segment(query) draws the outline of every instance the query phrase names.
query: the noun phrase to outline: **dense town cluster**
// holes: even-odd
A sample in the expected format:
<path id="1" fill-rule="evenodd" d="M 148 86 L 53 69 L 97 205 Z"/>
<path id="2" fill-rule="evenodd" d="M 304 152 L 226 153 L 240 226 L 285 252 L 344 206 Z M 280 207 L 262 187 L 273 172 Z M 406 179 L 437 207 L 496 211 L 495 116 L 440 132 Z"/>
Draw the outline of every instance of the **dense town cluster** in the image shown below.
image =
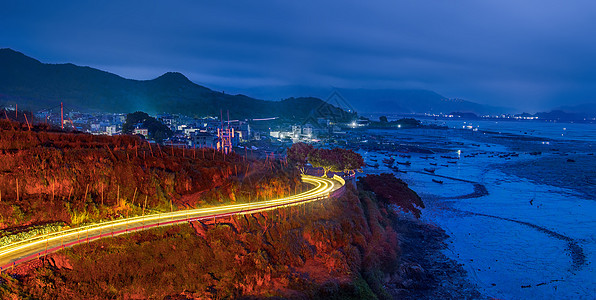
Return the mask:
<path id="1" fill-rule="evenodd" d="M 141 122 L 132 124 L 132 130 L 127 131 L 125 123 L 131 114 L 121 113 L 94 113 L 70 111 L 63 114 L 50 111 L 40 111 L 33 114 L 37 122 L 41 122 L 61 126 L 67 130 L 73 130 L 98 135 L 115 135 L 128 134 L 141 135 L 150 142 L 158 141 L 170 145 L 184 146 L 194 148 L 216 148 L 223 135 L 228 134 L 232 145 L 234 146 L 252 141 L 293 142 L 319 142 L 322 137 L 326 137 L 336 134 L 345 134 L 350 124 L 337 124 L 327 118 L 319 118 L 305 122 L 289 122 L 281 120 L 277 117 L 258 119 L 230 120 L 219 117 L 208 117 L 198 118 L 175 114 L 158 114 L 151 117 L 172 130 L 164 140 L 152 138 L 151 130 Z M 3 108 L 9 115 L 18 114 L 14 105 Z M 368 124 L 360 122 L 358 124 Z"/>
<path id="2" fill-rule="evenodd" d="M 44 123 L 62 127 L 66 130 L 73 130 L 90 134 L 111 136 L 129 134 L 141 136 L 149 142 L 189 148 L 209 148 L 220 149 L 227 148 L 226 152 L 238 147 L 266 151 L 258 155 L 269 153 L 280 153 L 293 144 L 302 142 L 325 147 L 329 145 L 349 145 L 356 146 L 366 142 L 371 138 L 367 135 L 363 135 L 359 129 L 371 128 L 386 129 L 401 129 L 423 126 L 419 120 L 411 119 L 388 120 L 383 116 L 377 121 L 355 115 L 353 120 L 341 120 L 328 116 L 310 117 L 304 120 L 290 120 L 277 117 L 244 119 L 240 120 L 228 119 L 226 114 L 216 117 L 192 117 L 179 114 L 165 114 L 149 115 L 143 112 L 125 113 L 100 113 L 69 111 L 64 110 L 63 115 L 59 110 L 41 111 L 33 113 L 26 112 L 33 123 Z M 23 118 L 24 111 L 17 110 L 16 106 L 7 106 L 2 110 L 7 113 L 7 118 L 19 120 Z"/>

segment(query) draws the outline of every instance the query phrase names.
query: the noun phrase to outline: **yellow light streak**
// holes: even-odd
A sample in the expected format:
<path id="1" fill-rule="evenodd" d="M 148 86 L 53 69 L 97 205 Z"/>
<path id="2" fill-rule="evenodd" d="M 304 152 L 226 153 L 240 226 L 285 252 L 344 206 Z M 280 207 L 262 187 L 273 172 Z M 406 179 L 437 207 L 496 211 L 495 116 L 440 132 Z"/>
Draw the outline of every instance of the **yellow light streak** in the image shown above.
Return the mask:
<path id="1" fill-rule="evenodd" d="M 315 201 L 329 197 L 331 193 L 344 185 L 343 180 L 333 180 L 325 178 L 303 175 L 301 181 L 314 185 L 312 189 L 302 193 L 277 199 L 250 203 L 245 203 L 213 207 L 183 210 L 165 213 L 146 215 L 111 221 L 64 230 L 34 237 L 15 243 L 0 248 L 0 266 L 11 263 L 29 255 L 44 253 L 46 249 L 56 247 L 64 243 L 68 244 L 101 237 L 101 234 L 108 234 L 117 231 L 131 232 L 144 229 L 146 227 L 164 226 L 163 222 L 169 225 L 173 223 L 225 214 L 227 215 L 253 213 Z M 85 238 L 79 238 L 84 233 Z"/>

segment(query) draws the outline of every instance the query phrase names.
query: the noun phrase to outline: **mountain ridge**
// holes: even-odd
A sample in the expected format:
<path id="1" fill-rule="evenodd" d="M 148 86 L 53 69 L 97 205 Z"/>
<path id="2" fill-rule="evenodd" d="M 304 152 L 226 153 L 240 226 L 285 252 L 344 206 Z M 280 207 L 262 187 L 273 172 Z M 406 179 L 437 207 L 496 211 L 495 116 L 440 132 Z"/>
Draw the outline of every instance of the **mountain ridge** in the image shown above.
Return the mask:
<path id="1" fill-rule="evenodd" d="M 353 111 L 377 113 L 447 113 L 455 111 L 479 114 L 477 115 L 509 113 L 510 109 L 485 105 L 461 99 L 450 99 L 430 90 L 418 89 L 364 89 L 336 88 L 331 91 L 324 88 L 311 88 L 309 92 L 297 86 L 282 87 L 276 93 L 286 93 L 286 99 L 279 101 L 263 100 L 241 94 L 226 94 L 195 83 L 180 72 L 167 72 L 153 79 L 143 80 L 130 79 L 105 71 L 86 66 L 79 66 L 71 63 L 53 64 L 43 63 L 20 52 L 4 47 L 0 52 L 0 103 L 18 102 L 20 107 L 28 107 L 33 110 L 40 110 L 55 106 L 62 102 L 69 109 L 85 111 L 123 112 L 144 111 L 150 113 L 180 113 L 195 116 L 218 116 L 221 111 L 229 110 L 232 118 L 268 117 L 276 116 L 284 118 L 297 119 L 311 117 L 313 113 L 329 112 L 334 115 L 346 116 L 345 111 Z M 251 94 L 263 95 L 263 91 L 275 91 L 277 87 L 260 89 L 246 89 Z M 311 95 L 307 97 L 293 98 L 296 94 Z M 309 113 L 303 109 L 306 102 L 310 108 Z M 288 98 L 305 100 L 305 104 L 295 100 L 289 101 Z M 304 114 L 297 115 L 298 110 Z"/>
<path id="2" fill-rule="evenodd" d="M 300 102 L 286 100 L 277 102 L 261 100 L 240 94 L 232 95 L 214 91 L 191 81 L 180 72 L 167 72 L 153 79 L 147 80 L 128 79 L 112 73 L 86 66 L 78 66 L 71 63 L 61 64 L 46 64 L 15 50 L 5 48 L 0 50 L 0 103 L 18 102 L 19 106 L 35 110 L 40 110 L 55 106 L 62 101 L 66 107 L 76 110 L 114 112 L 126 112 L 143 111 L 151 113 L 179 113 L 194 116 L 219 116 L 220 111 L 229 110 L 231 118 L 270 117 L 274 116 L 293 119 L 307 118 L 310 113 L 295 116 L 294 112 L 304 110 Z M 346 117 L 348 115 L 340 109 L 332 106 L 319 99 L 308 99 L 312 105 L 309 110 L 325 107 L 322 111 L 330 111 L 337 115 Z"/>

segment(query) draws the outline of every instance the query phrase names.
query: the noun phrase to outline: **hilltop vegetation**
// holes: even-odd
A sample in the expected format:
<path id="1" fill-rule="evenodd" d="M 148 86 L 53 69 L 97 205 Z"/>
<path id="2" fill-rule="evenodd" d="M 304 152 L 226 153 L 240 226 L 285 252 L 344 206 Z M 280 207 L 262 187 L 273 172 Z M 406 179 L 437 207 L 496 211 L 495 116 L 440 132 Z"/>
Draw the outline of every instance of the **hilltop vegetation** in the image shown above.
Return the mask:
<path id="1" fill-rule="evenodd" d="M 211 149 L 185 149 L 152 145 L 134 136 L 96 136 L 79 133 L 67 133 L 54 130 L 44 125 L 36 125 L 29 130 L 26 124 L 0 119 L 0 218 L 0 230 L 20 230 L 24 226 L 60 222 L 73 225 L 99 220 L 111 219 L 151 212 L 265 199 L 285 195 L 301 189 L 299 172 L 280 161 L 264 161 L 249 159 L 236 154 L 224 155 Z"/>
<path id="2" fill-rule="evenodd" d="M 342 172 L 346 174 L 362 168 L 365 164 L 362 156 L 351 150 L 340 148 L 327 149 L 321 148 L 316 150 L 312 145 L 300 142 L 294 144 L 289 148 L 287 150 L 287 157 L 289 162 L 304 171 L 306 164 L 309 163 L 316 168 L 322 168 L 326 177 L 329 172 Z"/>
<path id="3" fill-rule="evenodd" d="M 413 214 L 418 219 L 422 213 L 420 209 L 425 207 L 421 199 L 415 192 L 408 188 L 407 184 L 390 173 L 383 173 L 381 174 L 370 174 L 365 177 L 360 177 L 359 182 L 364 190 L 372 191 L 380 201 L 382 201 L 389 205 L 394 205 L 404 212 Z"/>

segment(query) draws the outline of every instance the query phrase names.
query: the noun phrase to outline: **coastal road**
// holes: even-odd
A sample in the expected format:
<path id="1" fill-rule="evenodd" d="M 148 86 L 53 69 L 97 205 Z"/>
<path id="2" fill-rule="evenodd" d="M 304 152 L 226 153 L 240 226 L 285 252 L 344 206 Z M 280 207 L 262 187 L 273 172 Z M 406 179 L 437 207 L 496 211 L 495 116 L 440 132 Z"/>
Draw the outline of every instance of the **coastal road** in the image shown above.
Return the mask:
<path id="1" fill-rule="evenodd" d="M 98 239 L 161 226 L 167 226 L 177 223 L 198 220 L 213 219 L 235 215 L 259 212 L 325 199 L 343 192 L 344 180 L 336 176 L 332 179 L 313 176 L 303 175 L 302 181 L 313 186 L 310 190 L 302 193 L 278 199 L 256 202 L 195 209 L 176 211 L 168 213 L 154 214 L 111 221 L 60 231 L 38 236 L 8 245 L 0 248 L 0 272 L 22 263 L 37 258 L 64 248 Z"/>

